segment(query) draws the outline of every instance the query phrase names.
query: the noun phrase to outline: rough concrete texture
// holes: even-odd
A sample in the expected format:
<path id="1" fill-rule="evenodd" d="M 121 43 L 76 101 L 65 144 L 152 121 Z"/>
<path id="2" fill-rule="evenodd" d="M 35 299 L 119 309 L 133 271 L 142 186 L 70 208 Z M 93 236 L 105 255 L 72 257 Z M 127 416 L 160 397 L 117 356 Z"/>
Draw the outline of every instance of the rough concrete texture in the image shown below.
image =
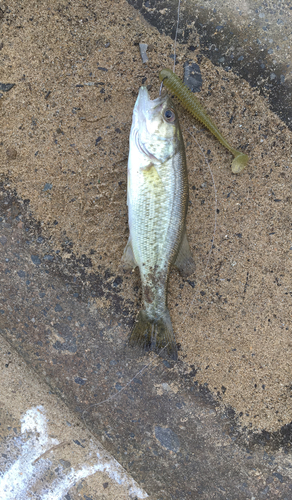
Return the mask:
<path id="1" fill-rule="evenodd" d="M 128 349 L 126 339 L 140 305 L 139 273 L 123 274 L 119 260 L 127 240 L 126 165 L 131 114 L 139 86 L 146 83 L 155 98 L 159 90 L 158 73 L 162 66 L 173 64 L 173 40 L 148 25 L 128 3 L 99 1 L 83 4 L 66 2 L 0 2 L 2 80 L 0 90 L 1 112 L 5 126 L 1 140 L 0 258 L 1 280 L 0 330 L 4 337 L 77 416 L 153 499 L 213 499 L 291 498 L 291 312 L 290 261 L 291 164 L 289 36 L 282 33 L 291 24 L 289 2 L 282 3 L 278 24 L 272 23 L 275 7 L 240 1 L 244 8 L 219 2 L 182 2 L 180 39 L 189 43 L 177 45 L 177 72 L 182 76 L 184 64 L 193 64 L 200 77 L 200 98 L 232 143 L 250 154 L 249 166 L 240 178 L 230 175 L 230 156 L 203 129 L 188 136 L 194 122 L 179 106 L 180 121 L 186 141 L 191 191 L 187 230 L 197 265 L 196 276 L 184 281 L 174 270 L 170 277 L 169 300 L 181 360 L 176 364 Z M 155 20 L 160 31 L 176 25 L 175 2 L 146 2 L 134 2 L 151 21 Z M 211 243 L 214 226 L 214 194 L 205 159 L 214 172 L 217 189 L 217 229 L 215 241 Z M 260 48 L 253 59 L 243 43 L 253 46 L 257 29 Z M 142 64 L 138 43 L 147 43 L 148 64 Z M 20 410 L 15 422 L 25 415 L 27 405 L 20 394 Z M 283 37 L 282 51 L 272 44 Z M 273 29 L 273 38 L 263 39 L 267 30 Z M 249 16 L 255 16 L 255 30 L 249 25 Z M 13 415 L 13 403 L 7 402 L 8 412 Z M 9 353 L 4 370 L 9 374 Z M 262 25 L 262 14 L 267 15 L 266 25 Z M 40 405 L 38 396 L 31 405 Z M 208 262 L 211 244 L 214 252 Z M 246 65 L 242 58 L 249 53 Z"/>
<path id="2" fill-rule="evenodd" d="M 225 412 L 213 399 L 208 390 L 195 384 L 196 370 L 189 372 L 183 364 L 152 358 L 135 357 L 134 352 L 125 345 L 127 326 L 114 315 L 103 317 L 91 306 L 87 281 L 94 280 L 94 275 L 86 276 L 84 268 L 79 264 L 65 276 L 61 259 L 49 258 L 51 254 L 47 241 L 38 235 L 37 229 L 26 215 L 25 205 L 2 190 L 1 215 L 1 242 L 3 249 L 0 259 L 2 300 L 1 321 L 1 333 L 51 388 L 95 435 L 153 499 L 184 498 L 244 499 L 253 497 L 274 498 L 278 495 L 288 499 L 292 489 L 292 481 L 290 465 L 290 426 L 275 433 L 249 434 L 237 427 L 232 410 Z M 9 356 L 6 351 L 5 368 L 9 369 Z M 76 303 L 76 293 L 84 299 Z M 6 383 L 11 383 L 7 370 Z M 74 278 L 80 273 L 81 277 L 79 282 Z"/>
<path id="3" fill-rule="evenodd" d="M 0 341 L 0 369 L 1 383 L 0 396 L 1 402 L 0 417 L 1 421 L 0 434 L 0 496 L 1 500 L 14 500 L 39 499 L 44 500 L 79 499 L 86 500 L 103 499 L 113 500 L 147 498 L 147 493 L 143 491 L 85 427 L 75 415 L 51 392 L 49 388 L 11 347 L 1 336 Z"/>

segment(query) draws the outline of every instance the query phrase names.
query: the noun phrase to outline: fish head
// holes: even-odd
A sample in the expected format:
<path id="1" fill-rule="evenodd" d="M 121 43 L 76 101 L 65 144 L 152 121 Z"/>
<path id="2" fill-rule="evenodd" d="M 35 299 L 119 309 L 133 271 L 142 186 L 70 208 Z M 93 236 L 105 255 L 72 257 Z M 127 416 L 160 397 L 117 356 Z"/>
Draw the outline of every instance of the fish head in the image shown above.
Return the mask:
<path id="1" fill-rule="evenodd" d="M 177 113 L 173 103 L 169 96 L 161 97 L 151 100 L 147 89 L 144 85 L 140 89 L 133 113 L 132 133 L 135 137 L 135 141 L 138 148 L 141 152 L 153 160 L 160 161 L 164 161 L 175 153 L 178 149 L 182 140 Z"/>

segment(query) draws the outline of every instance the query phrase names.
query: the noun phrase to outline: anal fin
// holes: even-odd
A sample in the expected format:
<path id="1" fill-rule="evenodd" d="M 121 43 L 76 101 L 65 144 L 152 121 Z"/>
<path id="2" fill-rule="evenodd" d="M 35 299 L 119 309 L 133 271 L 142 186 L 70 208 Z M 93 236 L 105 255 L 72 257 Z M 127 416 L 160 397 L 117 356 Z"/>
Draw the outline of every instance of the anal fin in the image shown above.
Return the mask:
<path id="1" fill-rule="evenodd" d="M 129 236 L 129 238 L 125 248 L 124 251 L 121 261 L 123 266 L 125 270 L 131 270 L 137 267 L 137 263 L 135 259 L 132 247 L 131 236 Z"/>
<path id="2" fill-rule="evenodd" d="M 191 252 L 187 238 L 186 233 L 186 228 L 184 228 L 182 240 L 180 246 L 176 260 L 174 263 L 174 266 L 177 267 L 180 272 L 182 276 L 188 276 L 194 273 L 195 269 L 195 263 L 191 254 Z"/>

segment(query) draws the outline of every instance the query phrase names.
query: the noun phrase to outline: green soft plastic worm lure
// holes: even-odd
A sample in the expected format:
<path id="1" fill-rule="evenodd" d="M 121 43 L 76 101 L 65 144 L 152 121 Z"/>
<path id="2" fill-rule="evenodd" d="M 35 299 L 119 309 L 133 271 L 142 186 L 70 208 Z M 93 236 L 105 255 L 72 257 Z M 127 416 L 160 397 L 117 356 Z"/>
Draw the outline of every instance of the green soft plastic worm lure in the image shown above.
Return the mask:
<path id="1" fill-rule="evenodd" d="M 180 101 L 184 107 L 214 135 L 220 142 L 224 146 L 233 154 L 234 158 L 231 165 L 232 171 L 234 173 L 239 173 L 244 169 L 247 164 L 249 159 L 247 155 L 233 148 L 224 138 L 215 124 L 205 111 L 199 100 L 196 97 L 186 86 L 178 76 L 173 73 L 170 69 L 165 68 L 160 71 L 159 77 L 165 87 L 171 91 Z"/>

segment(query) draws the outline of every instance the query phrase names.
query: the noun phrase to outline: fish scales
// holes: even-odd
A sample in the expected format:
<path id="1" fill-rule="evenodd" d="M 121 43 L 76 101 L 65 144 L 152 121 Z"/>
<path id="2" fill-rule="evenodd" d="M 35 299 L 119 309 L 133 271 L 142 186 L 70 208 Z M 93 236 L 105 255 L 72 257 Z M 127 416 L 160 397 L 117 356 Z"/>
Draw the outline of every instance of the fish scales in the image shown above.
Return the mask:
<path id="1" fill-rule="evenodd" d="M 147 285 L 151 286 L 154 281 L 150 278 L 155 267 L 157 275 L 161 270 L 166 281 L 168 274 L 168 269 L 177 246 L 175 244 L 179 238 L 182 228 L 181 222 L 184 218 L 182 199 L 183 187 L 183 180 L 175 171 L 174 163 L 171 158 L 157 169 L 153 165 L 148 172 L 141 171 L 141 183 L 140 196 L 137 203 L 133 208 L 133 240 L 137 239 L 137 248 L 139 257 L 140 271 L 143 288 Z M 157 286 L 155 292 L 159 296 L 165 295 L 164 300 L 153 300 L 155 307 L 165 307 L 166 304 L 165 287 Z"/>
<path id="2" fill-rule="evenodd" d="M 130 345 L 136 345 L 168 356 L 177 360 L 177 350 L 167 304 L 167 286 L 170 269 L 173 264 L 185 271 L 187 266 L 192 273 L 193 263 L 186 237 L 185 225 L 188 203 L 188 181 L 184 146 L 177 115 L 172 102 L 168 96 L 151 101 L 146 87 L 141 87 L 134 111 L 130 139 L 130 146 L 128 166 L 128 184 L 127 197 L 130 235 L 123 257 L 124 263 L 134 267 L 138 266 L 140 271 L 142 286 L 143 309 L 140 311 L 129 340 Z"/>

